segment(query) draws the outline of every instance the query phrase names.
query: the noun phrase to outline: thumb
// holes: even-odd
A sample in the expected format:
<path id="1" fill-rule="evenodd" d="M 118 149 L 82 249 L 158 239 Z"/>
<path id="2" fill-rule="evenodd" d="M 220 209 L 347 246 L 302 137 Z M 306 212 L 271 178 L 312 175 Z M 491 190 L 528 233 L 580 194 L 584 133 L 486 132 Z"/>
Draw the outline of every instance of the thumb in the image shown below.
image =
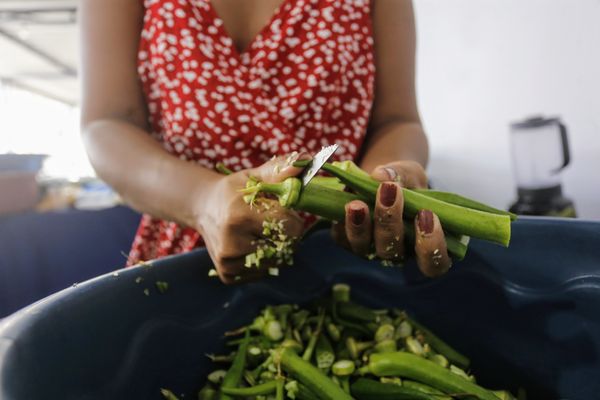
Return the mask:
<path id="1" fill-rule="evenodd" d="M 254 168 L 248 170 L 248 175 L 253 177 L 261 181 L 269 183 L 274 183 L 282 181 L 290 177 L 295 176 L 302 172 L 303 168 L 295 167 L 293 165 L 296 161 L 305 160 L 310 160 L 311 156 L 305 152 L 300 153 L 294 152 L 287 155 L 274 157 L 270 160 L 258 167 Z"/>

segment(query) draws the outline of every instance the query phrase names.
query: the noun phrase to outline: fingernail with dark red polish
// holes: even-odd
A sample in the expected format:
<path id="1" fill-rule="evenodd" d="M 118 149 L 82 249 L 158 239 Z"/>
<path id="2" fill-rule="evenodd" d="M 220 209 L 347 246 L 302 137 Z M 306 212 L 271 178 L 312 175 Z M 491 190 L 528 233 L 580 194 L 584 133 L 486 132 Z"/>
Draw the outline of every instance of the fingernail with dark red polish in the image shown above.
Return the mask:
<path id="1" fill-rule="evenodd" d="M 385 207 L 389 207 L 393 206 L 396 200 L 397 191 L 397 187 L 394 183 L 385 182 L 381 184 L 380 195 L 380 200 L 381 204 Z"/>
<path id="2" fill-rule="evenodd" d="M 366 214 L 365 210 L 363 207 L 351 205 L 350 208 L 350 219 L 352 224 L 356 226 L 360 226 L 364 222 Z"/>
<path id="3" fill-rule="evenodd" d="M 434 226 L 433 213 L 429 210 L 420 210 L 418 213 L 418 225 L 421 232 L 425 234 L 429 234 L 433 232 Z"/>
<path id="4" fill-rule="evenodd" d="M 303 151 L 296 155 L 296 157 L 295 161 L 310 160 L 312 159 L 312 156 L 307 152 Z"/>

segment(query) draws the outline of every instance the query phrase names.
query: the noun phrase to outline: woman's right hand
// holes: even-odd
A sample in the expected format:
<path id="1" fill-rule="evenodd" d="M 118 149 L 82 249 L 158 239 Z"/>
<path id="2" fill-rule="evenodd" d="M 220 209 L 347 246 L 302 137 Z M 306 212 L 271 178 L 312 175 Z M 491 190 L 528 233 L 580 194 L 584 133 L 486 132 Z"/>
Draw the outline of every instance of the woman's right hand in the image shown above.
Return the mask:
<path id="1" fill-rule="evenodd" d="M 301 217 L 294 211 L 281 207 L 277 201 L 272 201 L 267 210 L 263 207 L 251 207 L 244 202 L 242 190 L 251 176 L 261 181 L 272 183 L 281 181 L 289 177 L 298 175 L 302 170 L 291 165 L 297 159 L 310 159 L 308 155 L 299 155 L 294 155 L 277 157 L 256 168 L 243 170 L 221 178 L 214 184 L 208 196 L 203 195 L 203 204 L 199 204 L 196 229 L 201 233 L 221 281 L 227 284 L 256 279 L 266 274 L 269 264 L 262 262 L 260 267 L 245 267 L 245 256 L 257 250 L 254 242 L 262 237 L 263 221 L 267 218 L 283 221 L 287 237 L 298 238 L 302 234 L 304 223 Z"/>

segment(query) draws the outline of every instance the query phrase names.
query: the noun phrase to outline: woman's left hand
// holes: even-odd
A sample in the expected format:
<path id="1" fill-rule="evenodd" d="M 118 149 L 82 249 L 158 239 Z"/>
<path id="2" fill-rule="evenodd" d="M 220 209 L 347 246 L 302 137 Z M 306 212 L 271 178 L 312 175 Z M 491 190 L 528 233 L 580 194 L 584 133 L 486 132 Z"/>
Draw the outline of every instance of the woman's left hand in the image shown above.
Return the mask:
<path id="1" fill-rule="evenodd" d="M 362 256 L 372 253 L 373 243 L 376 257 L 393 262 L 402 262 L 405 254 L 403 212 L 404 200 L 401 188 L 427 188 L 427 177 L 422 165 L 413 161 L 398 161 L 375 168 L 371 174 L 373 178 L 382 182 L 378 190 L 373 218 L 371 218 L 368 205 L 360 200 L 353 201 L 347 204 L 345 223 L 334 226 L 334 236 L 338 242 L 348 247 L 355 253 Z M 438 217 L 429 210 L 420 210 L 415 219 L 415 252 L 418 265 L 423 274 L 430 277 L 440 276 L 448 270 L 452 262 L 448 255 L 443 231 Z"/>

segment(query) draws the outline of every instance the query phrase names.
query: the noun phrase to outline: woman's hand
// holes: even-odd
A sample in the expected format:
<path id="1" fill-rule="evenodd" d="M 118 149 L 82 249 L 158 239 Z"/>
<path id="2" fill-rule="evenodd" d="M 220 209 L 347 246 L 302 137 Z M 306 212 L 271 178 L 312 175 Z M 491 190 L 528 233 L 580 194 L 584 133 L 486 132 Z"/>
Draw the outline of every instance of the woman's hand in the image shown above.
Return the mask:
<path id="1" fill-rule="evenodd" d="M 243 194 L 240 190 L 244 188 L 250 176 L 266 182 L 278 182 L 300 173 L 302 169 L 296 168 L 291 165 L 295 160 L 310 158 L 304 155 L 291 155 L 291 156 L 275 158 L 259 167 L 238 172 L 221 178 L 211 190 L 210 194 L 204 204 L 200 204 L 196 227 L 202 235 L 219 277 L 225 284 L 231 284 L 239 280 L 253 280 L 265 275 L 268 269 L 268 262 L 261 264 L 260 268 L 244 266 L 245 256 L 257 250 L 254 242 L 262 237 L 263 222 L 267 217 L 276 220 L 283 220 L 287 236 L 297 238 L 302 234 L 304 221 L 294 212 L 283 208 L 275 201 L 270 202 L 268 209 L 259 206 L 251 207 L 243 201 Z"/>
<path id="2" fill-rule="evenodd" d="M 403 209 L 404 201 L 402 193 L 402 187 L 411 188 L 427 188 L 427 175 L 419 163 L 412 161 L 399 161 L 375 168 L 370 176 L 382 182 L 378 190 L 373 218 L 371 218 L 367 204 L 358 200 L 346 204 L 346 218 L 344 224 L 338 224 L 334 229 L 334 237 L 342 244 L 351 249 L 355 253 L 362 256 L 372 253 L 372 243 L 377 257 L 394 262 L 402 261 L 405 255 L 404 238 Z M 429 210 L 421 210 L 415 218 L 415 250 L 417 262 L 424 275 L 431 277 L 440 276 L 450 268 L 451 261 L 448 255 L 443 231 L 438 217 Z"/>

